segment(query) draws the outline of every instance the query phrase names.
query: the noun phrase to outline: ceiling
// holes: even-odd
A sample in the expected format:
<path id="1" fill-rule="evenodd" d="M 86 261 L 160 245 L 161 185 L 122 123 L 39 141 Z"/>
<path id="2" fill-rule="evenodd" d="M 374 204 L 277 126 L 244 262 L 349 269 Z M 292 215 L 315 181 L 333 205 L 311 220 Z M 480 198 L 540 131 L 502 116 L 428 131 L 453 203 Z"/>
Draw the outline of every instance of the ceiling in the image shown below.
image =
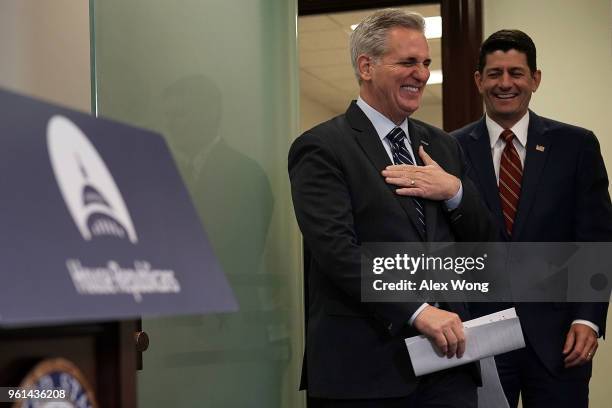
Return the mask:
<path id="1" fill-rule="evenodd" d="M 300 83 L 302 95 L 336 113 L 344 112 L 349 102 L 357 97 L 359 93 L 358 85 L 352 69 L 348 47 L 349 37 L 351 30 L 350 26 L 359 22 L 374 11 L 372 10 L 357 11 L 307 16 L 298 17 L 298 31 L 300 70 Z M 441 84 L 427 85 L 421 105 L 440 105 L 442 98 L 442 89 Z M 440 39 L 433 39 L 429 41 L 432 62 L 431 70 L 441 70 L 441 46 Z M 440 16 L 439 5 L 431 5 L 413 6 L 404 10 L 419 12 L 425 17 Z"/>

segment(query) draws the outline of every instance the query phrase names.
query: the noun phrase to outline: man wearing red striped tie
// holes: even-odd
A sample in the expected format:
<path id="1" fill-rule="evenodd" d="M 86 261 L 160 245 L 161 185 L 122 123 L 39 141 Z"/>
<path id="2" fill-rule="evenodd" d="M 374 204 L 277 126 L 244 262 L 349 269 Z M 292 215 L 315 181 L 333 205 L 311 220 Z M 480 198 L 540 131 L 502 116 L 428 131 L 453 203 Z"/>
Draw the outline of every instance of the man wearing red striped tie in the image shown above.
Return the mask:
<path id="1" fill-rule="evenodd" d="M 612 241 L 612 208 L 608 191 L 608 179 L 597 139 L 591 131 L 538 116 L 528 109 L 531 97 L 540 84 L 541 74 L 536 65 L 536 47 L 528 35 L 518 30 L 501 30 L 491 35 L 481 46 L 478 69 L 475 73 L 476 85 L 485 102 L 486 114 L 484 118 L 452 133 L 460 142 L 471 165 L 468 174 L 475 183 L 501 228 L 500 241 L 542 242 L 577 242 Z M 525 408 L 569 407 L 574 408 L 588 407 L 588 385 L 599 336 L 604 334 L 608 303 L 516 303 L 516 307 L 526 339 L 526 348 L 496 356 L 500 379 L 510 406 L 516 408 L 520 394 Z M 502 305 L 476 304 L 472 308 L 480 315 Z"/>

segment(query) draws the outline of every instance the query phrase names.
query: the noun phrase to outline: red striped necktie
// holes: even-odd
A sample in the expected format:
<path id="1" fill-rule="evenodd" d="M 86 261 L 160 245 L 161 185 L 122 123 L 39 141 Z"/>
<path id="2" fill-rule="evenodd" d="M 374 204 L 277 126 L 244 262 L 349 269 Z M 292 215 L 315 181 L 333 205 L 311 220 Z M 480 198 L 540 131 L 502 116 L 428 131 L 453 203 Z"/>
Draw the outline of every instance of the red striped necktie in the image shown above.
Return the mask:
<path id="1" fill-rule="evenodd" d="M 511 236 L 519 201 L 523 171 L 521 161 L 518 153 L 512 142 L 515 136 L 511 130 L 505 129 L 499 137 L 505 141 L 505 146 L 501 156 L 499 178 L 499 190 L 503 215 L 507 232 Z"/>

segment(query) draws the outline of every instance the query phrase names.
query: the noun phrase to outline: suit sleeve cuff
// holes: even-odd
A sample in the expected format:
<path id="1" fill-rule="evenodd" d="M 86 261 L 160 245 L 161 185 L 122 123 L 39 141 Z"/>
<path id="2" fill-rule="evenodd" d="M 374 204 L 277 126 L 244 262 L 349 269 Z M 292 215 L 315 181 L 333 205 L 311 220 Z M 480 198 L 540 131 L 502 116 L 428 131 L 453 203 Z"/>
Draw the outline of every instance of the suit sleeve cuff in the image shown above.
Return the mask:
<path id="1" fill-rule="evenodd" d="M 427 303 L 423 303 L 413 314 L 409 320 L 407 324 L 412 325 L 414 321 L 418 316 L 429 304 Z"/>
<path id="2" fill-rule="evenodd" d="M 454 210 L 459 207 L 460 204 L 463 197 L 463 187 L 461 181 L 460 182 L 460 187 L 457 193 L 451 198 L 445 201 L 445 204 L 448 211 L 450 211 Z"/>
<path id="3" fill-rule="evenodd" d="M 593 329 L 598 337 L 599 337 L 599 326 L 587 320 L 577 319 L 571 322 L 572 325 L 577 324 L 582 324 L 587 326 Z M 419 312 L 417 309 L 417 313 Z"/>

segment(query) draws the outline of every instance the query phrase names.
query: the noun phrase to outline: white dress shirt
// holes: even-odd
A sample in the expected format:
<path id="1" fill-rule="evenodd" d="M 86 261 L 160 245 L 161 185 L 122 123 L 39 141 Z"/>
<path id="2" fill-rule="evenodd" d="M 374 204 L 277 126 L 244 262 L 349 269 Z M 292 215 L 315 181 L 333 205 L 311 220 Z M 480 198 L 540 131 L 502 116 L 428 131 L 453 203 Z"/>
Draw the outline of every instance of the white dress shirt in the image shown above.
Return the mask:
<path id="1" fill-rule="evenodd" d="M 499 184 L 499 177 L 501 157 L 503 151 L 506 145 L 506 143 L 500 136 L 504 129 L 487 115 L 485 120 L 490 140 L 491 150 L 496 178 Z M 527 134 L 529 122 L 529 115 L 527 112 L 510 130 L 514 133 L 515 137 L 512 141 L 515 148 L 520 158 L 522 167 L 524 168 L 526 153 Z"/>

